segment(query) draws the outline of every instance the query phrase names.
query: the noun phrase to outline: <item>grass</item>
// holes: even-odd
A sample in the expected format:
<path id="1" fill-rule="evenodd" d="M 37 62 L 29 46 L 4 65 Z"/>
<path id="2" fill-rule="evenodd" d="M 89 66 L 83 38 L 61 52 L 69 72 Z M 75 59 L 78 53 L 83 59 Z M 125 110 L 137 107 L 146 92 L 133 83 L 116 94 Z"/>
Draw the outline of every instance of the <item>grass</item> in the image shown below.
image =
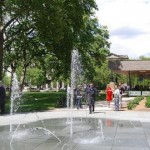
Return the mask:
<path id="1" fill-rule="evenodd" d="M 28 93 L 24 93 L 21 99 L 21 101 L 17 110 L 17 112 L 31 112 L 40 111 L 44 111 L 48 110 L 53 109 L 55 108 L 59 100 L 63 99 L 66 95 L 65 92 L 26 92 Z M 10 112 L 10 99 L 7 95 L 6 102 L 6 111 L 7 113 Z"/>
<path id="2" fill-rule="evenodd" d="M 14 101 L 15 105 L 16 103 L 17 105 L 17 108 L 13 108 L 16 109 L 16 112 L 28 112 L 45 111 L 55 109 L 57 107 L 65 107 L 66 103 L 66 93 L 64 92 L 25 92 L 19 101 L 19 104 L 17 104 L 18 102 L 18 101 Z M 10 98 L 8 95 L 6 98 L 6 106 L 5 104 L 6 109 L 6 113 L 9 113 L 10 111 Z M 101 92 L 100 97 L 97 93 L 96 100 L 96 101 L 103 100 L 105 100 L 105 94 Z"/>

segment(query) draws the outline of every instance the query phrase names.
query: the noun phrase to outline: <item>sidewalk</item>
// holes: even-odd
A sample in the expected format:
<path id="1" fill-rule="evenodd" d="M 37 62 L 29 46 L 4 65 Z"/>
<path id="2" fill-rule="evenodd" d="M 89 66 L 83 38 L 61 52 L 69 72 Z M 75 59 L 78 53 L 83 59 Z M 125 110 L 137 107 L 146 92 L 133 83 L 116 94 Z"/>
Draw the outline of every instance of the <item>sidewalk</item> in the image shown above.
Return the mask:
<path id="1" fill-rule="evenodd" d="M 110 104 L 110 108 L 108 108 L 107 103 L 105 100 L 101 101 L 96 102 L 96 104 L 95 104 L 97 108 L 101 109 L 102 110 L 114 110 L 114 102 L 113 100 Z M 122 109 L 121 107 L 120 111 L 124 111 L 127 110 L 127 103 L 135 98 L 133 97 L 123 97 L 122 100 Z"/>

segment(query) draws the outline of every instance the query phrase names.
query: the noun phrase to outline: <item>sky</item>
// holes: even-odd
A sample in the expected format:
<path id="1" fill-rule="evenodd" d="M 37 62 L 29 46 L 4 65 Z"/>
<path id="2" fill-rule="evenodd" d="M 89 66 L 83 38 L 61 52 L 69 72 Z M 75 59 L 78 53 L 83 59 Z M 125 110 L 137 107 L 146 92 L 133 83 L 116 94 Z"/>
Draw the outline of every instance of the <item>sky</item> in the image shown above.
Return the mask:
<path id="1" fill-rule="evenodd" d="M 109 35 L 110 33 L 109 41 L 111 44 L 110 51 L 113 53 L 120 55 L 128 55 L 128 57 L 132 59 L 136 59 L 140 57 L 139 56 L 143 55 L 147 57 L 150 57 L 150 0 L 96 0 L 97 5 L 99 10 L 96 13 L 96 17 L 97 15 L 100 25 L 108 26 Z"/>

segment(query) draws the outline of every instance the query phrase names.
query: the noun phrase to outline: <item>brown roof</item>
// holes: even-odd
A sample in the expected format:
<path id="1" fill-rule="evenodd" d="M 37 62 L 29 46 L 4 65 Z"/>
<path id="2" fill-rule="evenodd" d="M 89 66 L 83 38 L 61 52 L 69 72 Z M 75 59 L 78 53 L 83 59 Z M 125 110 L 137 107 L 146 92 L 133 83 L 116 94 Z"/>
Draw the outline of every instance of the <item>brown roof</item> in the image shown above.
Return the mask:
<path id="1" fill-rule="evenodd" d="M 110 60 L 108 64 L 108 66 L 110 69 L 116 71 L 114 70 L 118 71 L 116 70 L 120 71 L 118 70 L 123 71 L 150 71 L 150 61 L 146 60 L 148 61 L 136 60 L 130 60 L 124 61 L 114 60 Z"/>

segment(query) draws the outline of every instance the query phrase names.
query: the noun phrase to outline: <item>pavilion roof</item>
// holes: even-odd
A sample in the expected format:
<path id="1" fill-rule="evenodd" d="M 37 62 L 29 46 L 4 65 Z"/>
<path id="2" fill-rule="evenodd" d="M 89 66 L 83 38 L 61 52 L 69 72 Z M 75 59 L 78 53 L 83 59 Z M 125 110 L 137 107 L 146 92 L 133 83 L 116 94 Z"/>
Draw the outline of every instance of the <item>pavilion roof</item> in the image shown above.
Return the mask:
<path id="1" fill-rule="evenodd" d="M 127 60 L 123 61 L 117 60 L 109 60 L 108 63 L 108 67 L 114 72 L 121 74 L 128 74 L 129 72 L 135 74 L 139 75 L 150 76 L 150 61 L 146 60 L 147 61 L 139 60 Z"/>

